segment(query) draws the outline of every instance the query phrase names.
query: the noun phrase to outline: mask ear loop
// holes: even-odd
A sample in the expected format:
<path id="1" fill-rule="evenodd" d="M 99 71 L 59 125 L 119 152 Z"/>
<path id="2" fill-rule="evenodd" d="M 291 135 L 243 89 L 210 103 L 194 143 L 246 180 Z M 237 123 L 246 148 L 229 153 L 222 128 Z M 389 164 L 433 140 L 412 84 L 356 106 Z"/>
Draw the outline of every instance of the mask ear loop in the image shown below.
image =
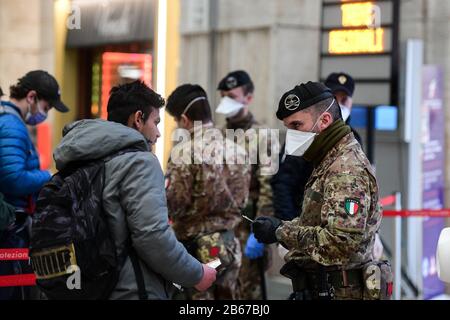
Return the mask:
<path id="1" fill-rule="evenodd" d="M 180 115 L 185 115 L 193 105 L 193 104 L 197 102 L 197 101 L 206 100 L 206 97 L 199 97 L 195 99 L 190 102 L 184 110 L 182 114 Z"/>
<path id="2" fill-rule="evenodd" d="M 319 122 L 320 120 L 320 118 L 321 116 L 328 111 L 329 111 L 335 101 L 334 97 L 331 103 L 325 111 L 321 114 L 319 118 L 314 125 L 310 131 L 311 133 Z"/>

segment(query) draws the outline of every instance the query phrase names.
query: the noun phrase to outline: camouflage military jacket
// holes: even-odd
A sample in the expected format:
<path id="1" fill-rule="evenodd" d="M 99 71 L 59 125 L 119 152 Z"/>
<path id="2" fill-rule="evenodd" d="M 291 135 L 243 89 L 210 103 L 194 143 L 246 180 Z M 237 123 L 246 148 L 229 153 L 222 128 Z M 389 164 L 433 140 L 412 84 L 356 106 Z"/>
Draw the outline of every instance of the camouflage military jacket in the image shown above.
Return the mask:
<path id="1" fill-rule="evenodd" d="M 277 239 L 289 249 L 289 253 L 285 257 L 286 261 L 294 260 L 301 266 L 306 268 L 315 267 L 319 264 L 327 266 L 338 266 L 343 269 L 352 269 L 370 260 L 376 233 L 381 223 L 381 212 L 378 201 L 378 188 L 376 179 L 372 168 L 361 148 L 355 139 L 352 132 L 338 142 L 328 153 L 320 164 L 314 170 L 306 186 L 301 216 L 289 222 L 285 222 L 276 230 Z"/>
<path id="2" fill-rule="evenodd" d="M 166 190 L 169 214 L 173 222 L 173 227 L 179 240 L 189 240 L 198 236 L 218 231 L 234 229 L 241 220 L 241 212 L 248 200 L 250 177 L 250 165 L 245 163 L 246 151 L 230 141 L 206 139 L 202 145 L 194 144 L 191 164 L 176 164 L 170 159 L 168 165 L 166 175 Z M 221 163 L 215 163 L 207 157 L 209 153 L 204 150 L 228 150 L 223 153 L 226 160 Z M 214 129 L 210 126 L 203 126 L 201 135 L 205 137 L 206 129 L 212 129 L 222 136 L 221 130 Z M 233 154 L 233 149 L 235 159 L 229 159 Z"/>
<path id="3" fill-rule="evenodd" d="M 259 163 L 257 164 L 252 164 L 250 190 L 248 206 L 246 210 L 246 213 L 251 216 L 273 216 L 273 196 L 270 182 L 273 174 L 267 174 L 269 166 L 264 166 Z M 224 130 L 234 130 L 241 129 L 245 131 L 250 130 L 255 130 L 256 133 L 260 133 L 260 130 L 268 130 L 256 121 L 250 111 L 247 116 L 238 120 L 227 120 L 227 124 Z M 272 137 L 268 131 L 265 132 L 269 133 L 265 136 L 256 136 L 257 141 L 261 141 L 260 145 L 266 145 L 269 151 L 272 145 L 276 144 L 277 152 L 279 149 L 279 141 L 276 139 L 272 139 Z M 250 146 L 246 144 L 247 152 L 251 152 Z"/>

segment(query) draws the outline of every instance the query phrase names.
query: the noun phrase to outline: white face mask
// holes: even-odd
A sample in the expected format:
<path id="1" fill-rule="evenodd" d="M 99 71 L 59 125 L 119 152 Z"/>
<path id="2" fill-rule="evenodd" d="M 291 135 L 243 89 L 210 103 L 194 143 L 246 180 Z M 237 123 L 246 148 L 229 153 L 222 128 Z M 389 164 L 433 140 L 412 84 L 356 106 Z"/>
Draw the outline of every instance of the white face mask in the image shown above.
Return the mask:
<path id="1" fill-rule="evenodd" d="M 293 156 L 302 156 L 311 145 L 313 143 L 314 139 L 317 134 L 310 132 L 304 132 L 296 130 L 288 129 L 286 135 L 286 139 L 285 154 Z"/>
<path id="2" fill-rule="evenodd" d="M 216 108 L 216 113 L 222 114 L 229 118 L 236 116 L 239 112 L 244 106 L 245 105 L 235 100 L 226 96 L 224 97 L 223 97 L 217 109 Z"/>
<path id="3" fill-rule="evenodd" d="M 351 112 L 349 108 L 345 106 L 340 105 L 343 121 L 346 122 L 350 116 Z"/>
<path id="4" fill-rule="evenodd" d="M 442 231 L 438 242 L 437 253 L 437 270 L 439 278 L 444 282 L 450 283 L 450 228 L 447 228 Z"/>
<path id="5" fill-rule="evenodd" d="M 285 151 L 285 155 L 299 156 L 303 156 L 306 151 L 313 143 L 315 138 L 318 134 L 313 132 L 315 128 L 319 122 L 323 113 L 317 120 L 311 130 L 308 132 L 301 131 L 289 129 L 287 130 L 286 139 Z M 334 102 L 334 99 L 328 108 L 323 112 L 325 113 L 330 109 Z"/>

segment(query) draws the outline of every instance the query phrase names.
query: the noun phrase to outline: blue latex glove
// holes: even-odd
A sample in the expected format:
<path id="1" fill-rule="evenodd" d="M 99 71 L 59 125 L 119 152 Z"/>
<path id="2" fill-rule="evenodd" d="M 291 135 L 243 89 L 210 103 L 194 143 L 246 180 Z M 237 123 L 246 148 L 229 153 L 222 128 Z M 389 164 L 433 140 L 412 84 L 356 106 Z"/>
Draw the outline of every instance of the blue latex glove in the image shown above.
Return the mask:
<path id="1" fill-rule="evenodd" d="M 262 257 L 264 254 L 264 244 L 259 242 L 256 238 L 255 239 L 254 233 L 251 233 L 247 241 L 244 253 L 248 258 L 252 260 L 255 259 Z"/>

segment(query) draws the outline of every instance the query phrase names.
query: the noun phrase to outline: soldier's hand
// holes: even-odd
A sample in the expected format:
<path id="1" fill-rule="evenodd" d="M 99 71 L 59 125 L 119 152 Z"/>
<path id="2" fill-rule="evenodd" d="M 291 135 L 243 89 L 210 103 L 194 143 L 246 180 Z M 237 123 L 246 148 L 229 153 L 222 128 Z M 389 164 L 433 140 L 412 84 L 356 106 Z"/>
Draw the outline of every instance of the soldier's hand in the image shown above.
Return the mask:
<path id="1" fill-rule="evenodd" d="M 261 243 L 270 244 L 275 243 L 278 241 L 276 237 L 275 233 L 277 229 L 282 223 L 280 219 L 273 217 L 258 217 L 252 225 L 252 231 L 254 234 L 256 239 Z"/>
<path id="2" fill-rule="evenodd" d="M 205 264 L 203 264 L 203 275 L 200 281 L 195 287 L 196 290 L 201 291 L 205 291 L 212 286 L 213 283 L 215 282 L 216 278 L 217 271 L 213 268 Z"/>

